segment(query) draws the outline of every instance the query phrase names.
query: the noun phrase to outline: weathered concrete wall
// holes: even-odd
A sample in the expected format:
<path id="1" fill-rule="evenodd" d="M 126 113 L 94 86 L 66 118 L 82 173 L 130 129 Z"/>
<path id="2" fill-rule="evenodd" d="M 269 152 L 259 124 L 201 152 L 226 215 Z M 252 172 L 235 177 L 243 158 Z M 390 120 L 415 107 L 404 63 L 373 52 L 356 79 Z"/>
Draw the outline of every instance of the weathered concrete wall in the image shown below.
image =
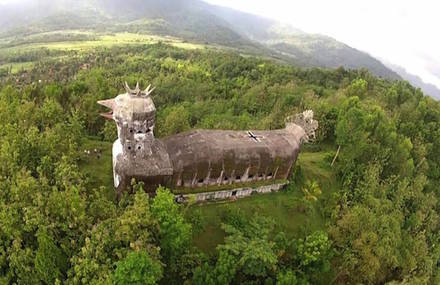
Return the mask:
<path id="1" fill-rule="evenodd" d="M 284 183 L 280 183 L 268 185 L 261 186 L 254 188 L 247 187 L 213 192 L 206 192 L 194 194 L 178 195 L 177 201 L 182 202 L 188 199 L 192 196 L 196 196 L 196 201 L 198 202 L 219 200 L 223 200 L 235 197 L 240 198 L 249 196 L 255 193 L 266 193 L 277 192 L 285 187 L 289 183 L 288 182 Z"/>
<path id="2" fill-rule="evenodd" d="M 314 138 L 314 132 L 319 125 L 313 118 L 313 112 L 309 110 L 297 115 L 294 121 L 290 119 L 286 121 L 286 128 L 277 130 L 260 130 L 244 131 L 222 130 L 195 130 L 175 135 L 159 140 L 154 137 L 156 108 L 150 96 L 154 88 L 150 90 L 151 84 L 146 90 L 141 91 L 138 83 L 133 91 L 126 82 L 125 86 L 126 92 L 112 99 L 98 101 L 98 103 L 110 109 L 110 112 L 101 115 L 116 122 L 118 130 L 118 140 L 114 143 L 113 156 L 114 185 L 119 195 L 130 187 L 132 179 L 145 182 L 145 191 L 154 192 L 157 186 L 197 188 L 199 187 L 228 185 L 265 180 L 278 181 L 289 177 L 299 153 L 301 143 Z M 244 197 L 255 193 L 266 193 L 280 190 L 284 184 L 274 184 L 255 188 L 239 188 L 232 190 L 195 194 L 198 201 L 225 199 L 232 197 Z"/>
<path id="3" fill-rule="evenodd" d="M 304 133 L 302 128 L 293 125 L 288 129 L 264 131 L 200 130 L 194 130 L 170 136 L 162 140 L 169 155 L 173 170 L 172 185 L 170 187 L 176 186 L 180 187 L 195 188 L 210 185 L 221 185 L 272 179 L 287 179 L 297 158 L 300 147 L 300 141 Z"/>

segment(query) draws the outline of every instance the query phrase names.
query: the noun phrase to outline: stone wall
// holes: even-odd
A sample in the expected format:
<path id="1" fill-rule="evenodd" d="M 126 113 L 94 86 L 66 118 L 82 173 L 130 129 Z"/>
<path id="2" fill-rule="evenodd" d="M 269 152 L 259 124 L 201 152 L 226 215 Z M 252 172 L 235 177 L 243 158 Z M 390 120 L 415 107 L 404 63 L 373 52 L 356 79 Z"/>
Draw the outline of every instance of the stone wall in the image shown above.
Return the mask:
<path id="1" fill-rule="evenodd" d="M 183 202 L 193 196 L 195 196 L 197 202 L 209 201 L 230 199 L 231 198 L 240 198 L 249 196 L 255 193 L 266 193 L 277 192 L 285 187 L 289 183 L 287 182 L 285 183 L 280 183 L 268 185 L 261 186 L 254 188 L 249 187 L 230 189 L 232 190 L 227 190 L 211 192 L 207 192 L 192 194 L 178 195 L 176 199 L 179 202 Z"/>

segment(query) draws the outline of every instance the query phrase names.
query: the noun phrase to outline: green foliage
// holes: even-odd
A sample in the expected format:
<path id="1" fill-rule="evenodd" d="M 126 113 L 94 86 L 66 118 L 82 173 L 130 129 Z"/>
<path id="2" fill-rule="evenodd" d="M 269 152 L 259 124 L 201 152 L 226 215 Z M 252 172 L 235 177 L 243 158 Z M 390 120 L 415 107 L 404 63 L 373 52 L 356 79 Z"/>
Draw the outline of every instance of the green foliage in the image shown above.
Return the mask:
<path id="1" fill-rule="evenodd" d="M 169 284 L 272 284 L 327 284 L 332 280 L 337 284 L 437 284 L 439 279 L 440 241 L 438 220 L 440 173 L 440 103 L 422 96 L 421 92 L 404 82 L 392 82 L 377 78 L 364 71 L 347 70 L 301 69 L 251 57 L 245 58 L 233 53 L 208 50 L 184 50 L 163 44 L 97 49 L 92 53 L 66 52 L 63 59 L 46 59 L 35 63 L 32 70 L 16 74 L 8 71 L 0 81 L 0 283 L 13 284 L 107 284 L 113 281 L 124 283 L 134 281 Z M 282 128 L 286 117 L 305 109 L 313 109 L 320 123 L 318 143 L 313 152 L 301 153 L 287 192 L 238 200 L 233 204 L 211 204 L 201 208 L 197 216 L 191 216 L 192 206 L 182 209 L 168 190 L 160 188 L 154 200 L 143 192 L 141 183 L 134 186 L 136 194 L 124 196 L 118 203 L 111 196 L 111 162 L 85 155 L 84 150 L 98 148 L 110 159 L 111 144 L 95 138 L 114 141 L 116 127 L 97 115 L 103 111 L 95 101 L 113 97 L 122 91 L 122 81 L 137 82 L 158 86 L 152 97 L 158 109 L 157 134 L 163 136 L 195 128 L 262 129 Z M 212 248 L 219 244 L 209 257 L 200 253 L 191 243 L 198 245 L 202 235 L 207 236 Z M 52 56 L 43 51 L 33 54 L 17 54 L 17 60 Z M 330 163 L 339 145 L 341 152 L 331 168 Z M 213 218 L 224 224 L 222 228 L 208 224 Z M 255 217 L 255 213 L 276 218 L 275 224 L 266 218 Z M 303 201 L 302 188 L 308 200 Z M 103 178 L 107 170 L 110 179 Z"/>
<path id="2" fill-rule="evenodd" d="M 347 99 L 340 111 L 338 123 L 336 129 L 337 144 L 343 146 L 350 146 L 360 148 L 362 148 L 362 144 L 365 144 L 366 140 L 366 137 L 364 137 L 364 130 L 366 127 L 366 113 L 362 110 L 360 105 L 360 101 L 358 97 L 352 97 L 354 98 Z"/>
<path id="3" fill-rule="evenodd" d="M 105 141 L 114 142 L 117 138 L 117 130 L 115 125 L 113 121 L 108 120 L 108 121 L 105 122 L 104 126 L 100 132 L 100 134 Z"/>
<path id="4" fill-rule="evenodd" d="M 113 274 L 113 284 L 135 284 L 142 285 L 140 284 L 152 285 L 156 284 L 162 277 L 162 268 L 160 263 L 153 260 L 146 252 L 140 251 L 142 252 L 132 252 L 127 255 L 124 259 L 116 263 L 116 268 Z"/>
<path id="5" fill-rule="evenodd" d="M 220 284 L 228 284 L 234 279 L 237 272 L 253 278 L 261 278 L 267 276 L 276 270 L 276 266 L 278 259 L 274 248 L 275 243 L 269 240 L 268 234 L 273 230 L 273 222 L 263 219 L 253 219 L 245 228 L 243 231 L 230 225 L 224 225 L 223 228 L 228 235 L 225 240 L 225 244 L 218 247 L 219 255 L 215 268 L 217 279 Z"/>
<path id="6" fill-rule="evenodd" d="M 355 191 L 362 194 L 363 200 L 355 203 L 350 207 L 344 205 L 344 209 L 339 212 L 341 216 L 329 231 L 337 247 L 343 249 L 344 271 L 345 277 L 354 282 L 361 282 L 376 283 L 391 279 L 393 269 L 399 268 L 401 276 L 408 277 L 422 276 L 426 274 L 430 275 L 432 269 L 429 264 L 438 258 L 437 252 L 427 253 L 433 238 L 437 239 L 437 233 L 425 234 L 417 231 L 416 228 L 435 228 L 437 216 L 434 210 L 434 206 L 438 201 L 430 194 L 422 194 L 426 181 L 425 177 L 416 177 L 411 184 L 406 179 L 396 185 L 391 181 L 381 182 L 379 177 L 380 167 L 372 164 L 368 169 L 365 175 L 365 182 Z M 419 270 L 412 271 L 416 263 L 420 265 Z M 415 219 L 414 214 L 420 217 Z M 411 205 L 410 209 L 405 205 Z"/>
<path id="7" fill-rule="evenodd" d="M 194 235 L 196 235 L 201 232 L 204 228 L 206 224 L 206 220 L 203 214 L 200 210 L 195 210 L 197 211 L 192 211 L 188 217 L 187 218 L 188 220 L 191 224 L 192 230 Z"/>
<path id="8" fill-rule="evenodd" d="M 191 236 L 191 226 L 184 221 L 183 215 L 179 212 L 179 208 L 174 199 L 174 195 L 167 189 L 160 187 L 156 191 L 156 196 L 151 206 L 151 213 L 158 222 L 160 226 L 159 233 L 161 250 L 163 251 L 163 255 L 169 257 L 183 252 L 189 244 Z"/>
<path id="9" fill-rule="evenodd" d="M 72 270 L 70 275 L 70 281 L 74 283 L 108 283 L 114 267 L 115 263 L 125 257 L 133 250 L 140 251 L 144 251 L 153 258 L 158 258 L 158 253 L 159 249 L 154 245 L 153 233 L 155 232 L 156 222 L 151 215 L 148 195 L 142 191 L 137 191 L 133 198 L 127 201 L 128 205 L 119 209 L 114 215 L 94 226 L 89 235 L 85 238 L 85 242 L 81 249 L 72 259 Z"/>
<path id="10" fill-rule="evenodd" d="M 318 199 L 322 192 L 317 182 L 315 181 L 307 181 L 305 185 L 302 189 L 302 190 L 304 194 L 304 199 L 314 202 L 316 202 Z"/>
<path id="11" fill-rule="evenodd" d="M 278 273 L 277 277 L 277 281 L 276 284 L 279 285 L 294 285 L 301 284 L 298 280 L 294 273 L 290 270 L 287 271 Z"/>
<path id="12" fill-rule="evenodd" d="M 57 281 L 61 281 L 63 276 L 62 277 L 62 273 L 67 271 L 68 266 L 68 262 L 66 256 L 64 256 L 62 252 L 56 245 L 53 239 L 43 230 L 42 230 L 37 233 L 38 248 L 35 257 L 35 268 L 38 273 L 40 280 L 47 284 L 53 284 Z"/>
<path id="13" fill-rule="evenodd" d="M 160 132 L 159 132 L 161 136 L 165 136 L 182 132 L 190 129 L 189 120 L 189 115 L 186 109 L 182 106 L 177 106 L 179 107 L 174 107 L 169 110 L 164 110 L 167 114 L 163 121 L 161 125 Z"/>
<path id="14" fill-rule="evenodd" d="M 316 232 L 311 235 L 307 236 L 304 240 L 299 240 L 296 246 L 297 250 L 297 258 L 299 261 L 301 267 L 306 268 L 311 268 L 313 271 L 324 272 L 328 270 L 329 264 L 329 255 L 331 244 L 328 238 L 327 233 L 323 232 Z"/>
<path id="15" fill-rule="evenodd" d="M 214 277 L 212 273 L 212 267 L 206 264 L 203 264 L 202 266 L 195 268 L 193 275 L 192 284 L 197 285 L 212 285 L 216 284 L 214 280 Z"/>
<path id="16" fill-rule="evenodd" d="M 169 264 L 165 271 L 165 279 L 168 282 L 178 282 L 175 280 L 187 279 L 189 274 L 193 270 L 186 268 L 198 263 L 197 259 L 194 262 L 193 258 L 198 259 L 198 256 L 194 255 L 189 252 L 192 233 L 191 225 L 184 219 L 184 216 L 179 206 L 175 201 L 175 196 L 167 189 L 160 187 L 156 190 L 156 195 L 151 206 L 151 212 L 152 216 L 157 222 L 159 226 L 157 235 L 160 248 L 160 252 L 164 260 L 167 260 Z"/>
<path id="17" fill-rule="evenodd" d="M 349 96 L 356 96 L 361 97 L 365 96 L 366 93 L 368 88 L 368 83 L 365 79 L 359 78 L 354 80 L 353 80 L 351 84 L 348 88 L 347 92 Z"/>

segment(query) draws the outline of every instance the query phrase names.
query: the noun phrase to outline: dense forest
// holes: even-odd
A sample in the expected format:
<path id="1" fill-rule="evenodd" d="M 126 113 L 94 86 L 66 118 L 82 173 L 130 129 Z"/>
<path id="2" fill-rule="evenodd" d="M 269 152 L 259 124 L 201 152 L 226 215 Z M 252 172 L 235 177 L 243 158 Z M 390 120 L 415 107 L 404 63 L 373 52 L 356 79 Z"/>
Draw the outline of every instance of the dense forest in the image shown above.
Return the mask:
<path id="1" fill-rule="evenodd" d="M 404 81 L 391 81 L 377 78 L 365 70 L 325 69 L 304 69 L 228 52 L 209 49 L 186 50 L 160 44 L 105 48 L 86 53 L 71 52 L 60 58 L 38 61 L 31 70 L 12 73 L 6 69 L 0 75 L 0 284 L 337 284 L 440 284 L 440 237 L 439 227 L 440 167 L 440 105 Z M 112 142 L 116 135 L 116 126 L 98 115 L 103 110 L 95 101 L 114 97 L 123 92 L 123 81 L 158 87 L 152 96 L 158 111 L 156 136 L 162 137 L 195 128 L 240 129 L 281 129 L 287 116 L 312 108 L 320 125 L 317 141 L 305 147 L 311 152 L 330 151 L 323 162 L 330 170 L 339 187 L 323 201 L 319 194 L 326 192 L 325 181 L 309 181 L 300 165 L 296 167 L 285 194 L 300 197 L 294 206 L 307 210 L 317 206 L 326 225 L 318 231 L 307 227 L 293 234 L 277 226 L 277 220 L 258 213 L 245 219 L 238 210 L 227 211 L 222 217 L 223 241 L 211 252 L 202 251 L 193 241 L 204 226 L 203 215 L 193 209 L 200 206 L 175 204 L 172 189 L 159 188 L 154 198 L 144 191 L 141 183 L 133 183 L 133 192 L 116 201 L 111 185 L 101 185 L 82 170 L 85 146 L 91 141 Z"/>

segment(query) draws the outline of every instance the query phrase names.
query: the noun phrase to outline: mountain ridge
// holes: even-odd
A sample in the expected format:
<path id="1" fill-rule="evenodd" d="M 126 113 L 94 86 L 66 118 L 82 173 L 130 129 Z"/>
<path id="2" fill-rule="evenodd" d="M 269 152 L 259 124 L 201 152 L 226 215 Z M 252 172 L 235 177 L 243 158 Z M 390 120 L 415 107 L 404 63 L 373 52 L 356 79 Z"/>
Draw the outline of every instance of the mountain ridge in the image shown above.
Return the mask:
<path id="1" fill-rule="evenodd" d="M 29 34 L 54 30 L 62 22 L 61 29 L 76 28 L 115 32 L 124 31 L 142 33 L 146 32 L 179 37 L 185 40 L 220 45 L 244 50 L 256 55 L 262 55 L 272 57 L 288 63 L 304 67 L 337 68 L 341 66 L 347 69 L 357 69 L 366 68 L 379 77 L 391 79 L 402 79 L 399 75 L 381 62 L 368 54 L 353 48 L 330 37 L 316 34 L 308 34 L 289 25 L 274 20 L 197 0 L 165 0 L 161 1 L 151 0 L 96 0 L 86 1 L 60 0 L 54 6 L 52 1 L 46 0 L 35 1 L 26 0 L 22 3 L 34 3 L 25 9 L 18 11 L 19 3 L 15 5 L 0 6 L 0 13 L 4 15 L 14 15 L 0 20 L 2 37 L 22 34 Z M 30 13 L 33 8 L 34 13 Z"/>

